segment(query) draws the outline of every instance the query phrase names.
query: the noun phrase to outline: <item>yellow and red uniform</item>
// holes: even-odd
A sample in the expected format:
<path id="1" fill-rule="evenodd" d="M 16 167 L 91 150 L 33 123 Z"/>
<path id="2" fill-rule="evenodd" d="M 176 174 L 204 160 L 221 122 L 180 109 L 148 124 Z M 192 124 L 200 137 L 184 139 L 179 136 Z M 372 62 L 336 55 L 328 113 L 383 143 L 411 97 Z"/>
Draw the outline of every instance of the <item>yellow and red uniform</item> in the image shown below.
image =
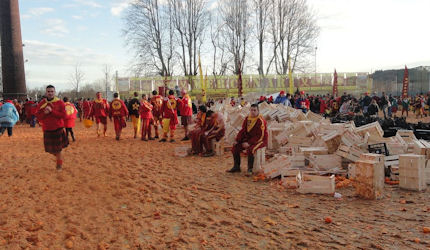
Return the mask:
<path id="1" fill-rule="evenodd" d="M 75 123 L 77 111 L 73 103 L 67 102 L 65 104 L 66 116 L 64 119 L 64 127 L 67 128 L 71 128 L 75 127 Z"/>
<path id="2" fill-rule="evenodd" d="M 153 115 L 153 123 L 155 132 L 155 136 L 158 137 L 158 125 L 161 123 L 162 119 L 162 114 L 161 109 L 163 101 L 163 100 L 162 96 L 158 95 L 154 95 L 150 100 L 150 103 L 153 107 L 152 113 Z"/>
<path id="3" fill-rule="evenodd" d="M 261 148 L 266 146 L 268 139 L 267 124 L 261 115 L 256 116 L 258 117 L 253 117 L 249 116 L 245 119 L 242 125 L 242 129 L 241 129 L 236 137 L 236 141 L 237 143 L 233 146 L 232 150 L 233 154 L 239 154 L 244 149 L 242 143 L 246 142 L 250 145 L 247 149 L 247 155 L 254 155 L 257 149 Z"/>
<path id="4" fill-rule="evenodd" d="M 201 141 L 205 148 L 207 152 L 211 152 L 212 150 L 212 145 L 211 140 L 216 139 L 214 140 L 219 141 L 225 134 L 225 127 L 224 120 L 223 116 L 219 113 L 214 113 L 211 118 L 211 121 L 207 123 L 206 130 L 202 135 Z"/>
<path id="5" fill-rule="evenodd" d="M 37 106 L 35 115 L 36 115 L 38 120 L 42 123 L 42 127 L 44 134 L 44 141 L 45 151 L 49 153 L 56 154 L 62 151 L 62 149 L 68 146 L 68 140 L 66 134 L 64 130 L 64 119 L 66 118 L 66 114 L 65 105 L 63 101 L 56 97 L 51 100 L 43 99 Z M 45 109 L 49 106 L 52 110 L 49 114 L 45 114 Z"/>
<path id="6" fill-rule="evenodd" d="M 162 121 L 163 133 L 163 137 L 166 139 L 169 132 L 170 130 L 170 137 L 172 140 L 174 136 L 174 132 L 178 123 L 177 113 L 176 108 L 177 110 L 177 102 L 175 96 L 171 95 L 169 95 L 167 99 L 168 100 L 163 100 L 163 105 L 162 103 L 161 110 L 163 119 Z"/>
<path id="7" fill-rule="evenodd" d="M 82 104 L 82 108 L 83 116 L 84 119 L 89 119 L 90 117 L 91 110 L 92 104 L 90 101 L 86 100 L 84 100 Z"/>
<path id="8" fill-rule="evenodd" d="M 153 106 L 146 100 L 142 100 L 141 102 L 139 111 L 142 122 L 142 132 L 141 130 L 142 135 L 142 139 L 145 139 L 147 135 L 149 139 L 150 137 L 151 139 L 151 129 L 150 122 L 153 118 L 152 109 L 153 111 Z"/>
<path id="9" fill-rule="evenodd" d="M 203 149 L 201 141 L 203 135 L 205 131 L 206 125 L 206 113 L 200 111 L 197 115 L 195 129 L 191 131 L 189 136 L 191 140 L 193 153 L 197 154 L 202 153 Z"/>
<path id="10" fill-rule="evenodd" d="M 185 94 L 182 98 L 177 100 L 179 105 L 178 104 L 181 117 L 181 123 L 183 126 L 187 126 L 191 124 L 192 110 L 192 102 L 190 96 L 187 94 Z"/>
<path id="11" fill-rule="evenodd" d="M 114 124 L 115 132 L 117 133 L 121 132 L 122 128 L 126 127 L 126 123 L 125 119 L 128 115 L 128 110 L 124 102 L 116 97 L 111 103 L 110 108 L 109 117 L 114 119 Z"/>
<path id="12" fill-rule="evenodd" d="M 101 99 L 96 99 L 92 102 L 91 107 L 92 105 L 91 109 L 90 116 L 94 116 L 96 120 L 96 124 L 101 123 L 106 125 L 107 123 L 107 117 L 109 113 L 109 105 L 105 98 L 104 100 L 103 98 Z"/>

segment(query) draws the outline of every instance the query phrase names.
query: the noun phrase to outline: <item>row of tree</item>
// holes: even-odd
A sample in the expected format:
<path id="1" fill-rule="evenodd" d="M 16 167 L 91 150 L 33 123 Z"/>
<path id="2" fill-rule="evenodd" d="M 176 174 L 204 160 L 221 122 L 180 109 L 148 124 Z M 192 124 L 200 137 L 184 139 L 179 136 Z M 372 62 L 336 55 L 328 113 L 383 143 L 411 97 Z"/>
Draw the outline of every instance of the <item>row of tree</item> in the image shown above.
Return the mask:
<path id="1" fill-rule="evenodd" d="M 220 0 L 215 2 L 204 0 L 134 0 L 124 16 L 124 34 L 127 44 L 135 51 L 136 63 L 132 66 L 136 75 L 163 76 L 170 76 L 174 74 L 182 74 L 186 76 L 197 75 L 200 53 L 211 56 L 211 74 L 216 75 L 224 75 L 228 73 L 239 74 L 245 70 L 257 71 L 262 76 L 270 73 L 287 74 L 290 65 L 293 71 L 302 72 L 310 69 L 310 59 L 314 52 L 316 39 L 319 34 L 319 28 L 316 22 L 316 15 L 310 8 L 306 0 Z M 213 9 L 213 3 L 218 5 Z"/>

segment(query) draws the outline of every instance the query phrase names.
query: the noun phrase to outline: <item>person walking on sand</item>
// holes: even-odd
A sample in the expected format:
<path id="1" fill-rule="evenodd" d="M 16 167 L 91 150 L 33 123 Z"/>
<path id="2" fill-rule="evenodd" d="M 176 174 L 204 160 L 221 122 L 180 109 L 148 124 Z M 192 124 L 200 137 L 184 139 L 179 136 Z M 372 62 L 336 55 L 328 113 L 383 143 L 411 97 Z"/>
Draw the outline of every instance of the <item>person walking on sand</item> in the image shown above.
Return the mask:
<path id="1" fill-rule="evenodd" d="M 161 124 L 162 120 L 162 114 L 161 109 L 163 101 L 163 99 L 161 95 L 158 95 L 157 91 L 154 90 L 152 93 L 153 96 L 151 97 L 150 102 L 150 103 L 153 107 L 152 112 L 153 116 L 153 120 L 152 120 L 154 128 L 155 136 L 154 138 L 157 139 L 159 138 L 158 127 Z"/>
<path id="2" fill-rule="evenodd" d="M 139 115 L 140 105 L 140 101 L 138 98 L 138 93 L 136 92 L 133 93 L 134 97 L 128 103 L 128 110 L 130 115 L 134 130 L 134 138 L 137 138 L 138 127 L 139 123 L 140 116 Z"/>
<path id="3" fill-rule="evenodd" d="M 68 97 L 64 97 L 63 100 L 63 101 L 65 104 L 66 116 L 64 120 L 64 124 L 66 131 L 67 138 L 69 137 L 69 133 L 71 136 L 74 143 L 75 141 L 75 139 L 73 129 L 75 126 L 75 121 L 77 117 L 77 112 L 78 112 L 74 104 L 69 102 L 69 101 Z"/>
<path id="4" fill-rule="evenodd" d="M 163 103 L 161 109 L 163 118 L 162 122 L 163 132 L 163 138 L 159 141 L 162 142 L 166 142 L 168 137 L 169 131 L 170 133 L 170 142 L 175 142 L 174 137 L 174 133 L 176 129 L 176 125 L 178 124 L 177 111 L 177 101 L 174 95 L 174 91 L 173 90 L 169 90 L 169 95 L 163 99 Z"/>
<path id="5" fill-rule="evenodd" d="M 7 100 L 4 104 L 0 106 L 0 136 L 2 136 L 5 131 L 6 130 L 7 130 L 8 136 L 11 137 L 13 132 L 13 127 L 19 119 L 19 114 L 16 108 L 12 102 L 13 101 Z"/>
<path id="6" fill-rule="evenodd" d="M 142 123 L 141 134 L 141 140 L 145 141 L 149 140 L 153 140 L 155 139 L 151 137 L 151 126 L 150 124 L 153 118 L 153 116 L 152 111 L 153 107 L 150 102 L 149 103 L 145 94 L 143 94 L 140 106 L 140 115 Z"/>
<path id="7" fill-rule="evenodd" d="M 119 140 L 121 135 L 122 129 L 126 127 L 126 118 L 129 114 L 125 103 L 120 98 L 119 100 L 119 95 L 118 93 L 114 93 L 113 98 L 114 96 L 114 100 L 111 102 L 109 116 L 111 120 L 114 119 L 114 125 L 116 136 L 116 140 Z"/>
<path id="8" fill-rule="evenodd" d="M 178 99 L 178 102 L 180 111 L 181 119 L 181 123 L 184 127 L 185 133 L 185 135 L 182 141 L 186 141 L 190 139 L 188 136 L 189 131 L 188 128 L 191 125 L 192 121 L 192 113 L 193 115 L 191 98 L 187 93 L 184 89 L 181 91 L 182 99 Z"/>
<path id="9" fill-rule="evenodd" d="M 64 128 L 64 120 L 66 117 L 66 111 L 64 102 L 55 96 L 55 87 L 52 85 L 47 85 L 45 97 L 38 105 L 36 111 L 36 115 L 38 119 L 42 124 L 43 133 L 44 137 L 44 147 L 46 152 L 53 154 L 56 158 L 56 169 L 61 171 L 63 163 L 62 153 L 62 149 L 67 147 L 69 143 Z"/>
<path id="10" fill-rule="evenodd" d="M 94 116 L 96 121 L 97 127 L 97 135 L 100 136 L 100 131 L 99 133 L 100 127 L 100 123 L 102 123 L 104 127 L 103 133 L 105 137 L 106 136 L 107 126 L 107 117 L 109 113 L 109 105 L 106 99 L 102 98 L 102 94 L 99 92 L 96 93 L 96 98 L 93 102 L 91 106 L 91 109 L 90 116 Z"/>

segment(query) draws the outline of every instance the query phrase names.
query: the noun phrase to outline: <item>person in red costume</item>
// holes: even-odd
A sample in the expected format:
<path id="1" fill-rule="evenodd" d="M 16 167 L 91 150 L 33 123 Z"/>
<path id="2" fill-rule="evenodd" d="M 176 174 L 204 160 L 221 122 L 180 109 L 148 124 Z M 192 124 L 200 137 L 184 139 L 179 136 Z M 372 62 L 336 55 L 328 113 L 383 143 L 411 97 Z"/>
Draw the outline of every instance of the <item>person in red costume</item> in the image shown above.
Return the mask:
<path id="1" fill-rule="evenodd" d="M 142 95 L 142 101 L 141 99 L 139 114 L 140 112 L 140 118 L 142 122 L 141 135 L 141 140 L 145 141 L 149 140 L 153 140 L 155 139 L 151 137 L 151 127 L 150 123 L 153 118 L 153 114 L 152 113 L 153 107 L 150 102 L 149 103 L 145 94 Z M 147 140 L 146 136 L 147 137 L 149 138 Z"/>
<path id="2" fill-rule="evenodd" d="M 206 118 L 207 108 L 205 105 L 201 105 L 200 107 L 199 105 L 198 111 L 195 122 L 195 126 L 193 130 L 191 132 L 190 130 L 191 146 L 191 153 L 197 155 L 203 153 L 203 144 L 201 143 L 202 135 L 205 131 L 206 127 Z"/>
<path id="3" fill-rule="evenodd" d="M 157 91 L 154 90 L 152 93 L 153 95 L 151 99 L 150 98 L 150 102 L 153 107 L 152 113 L 153 115 L 153 120 L 152 120 L 154 128 L 155 134 L 155 139 L 157 139 L 159 138 L 158 127 L 161 123 L 162 121 L 162 115 L 161 108 L 163 103 L 163 99 L 161 95 L 158 95 Z"/>
<path id="4" fill-rule="evenodd" d="M 24 105 L 24 110 L 26 117 L 26 121 L 31 127 L 35 127 L 35 119 L 33 111 L 32 113 L 32 108 L 35 104 L 34 100 L 33 102 L 32 99 L 33 98 L 29 98 Z"/>
<path id="5" fill-rule="evenodd" d="M 67 138 L 69 137 L 69 133 L 71 136 L 74 143 L 75 139 L 73 129 L 75 127 L 75 123 L 77 112 L 77 110 L 73 103 L 70 103 L 68 97 L 64 97 L 63 100 L 65 104 L 66 116 L 64 120 L 64 124 L 66 131 Z"/>
<path id="6" fill-rule="evenodd" d="M 66 117 L 66 111 L 64 102 L 55 96 L 55 87 L 49 84 L 46 88 L 46 98 L 41 101 L 38 105 L 36 111 L 36 115 L 38 119 L 42 124 L 43 133 L 44 137 L 44 145 L 45 151 L 56 156 L 56 166 L 57 170 L 61 170 L 63 162 L 62 155 L 62 149 L 68 146 L 69 142 L 66 134 L 64 130 L 64 120 Z"/>
<path id="7" fill-rule="evenodd" d="M 112 121 L 112 117 L 113 117 L 114 125 L 116 136 L 116 140 L 119 140 L 121 135 L 122 129 L 126 127 L 126 117 L 127 117 L 129 113 L 127 107 L 124 102 L 120 99 L 119 100 L 119 95 L 118 93 L 114 93 L 113 98 L 114 96 L 114 100 L 111 102 L 109 116 Z"/>
<path id="8" fill-rule="evenodd" d="M 90 119 L 90 115 L 92 106 L 92 104 L 89 98 L 85 100 L 84 100 L 82 104 L 83 118 L 86 119 Z"/>
<path id="9" fill-rule="evenodd" d="M 161 109 L 163 120 L 162 119 L 163 134 L 163 138 L 159 141 L 161 142 L 165 142 L 167 141 L 169 130 L 170 132 L 170 142 L 175 142 L 174 137 L 174 133 L 176 129 L 176 125 L 178 124 L 177 111 L 177 101 L 174 95 L 174 91 L 173 90 L 169 90 L 169 96 L 163 99 L 163 103 Z"/>
<path id="10" fill-rule="evenodd" d="M 252 104 L 250 109 L 250 113 L 248 117 L 246 117 L 242 125 L 242 129 L 241 129 L 236 137 L 236 141 L 233 146 L 232 151 L 233 156 L 234 160 L 234 164 L 233 168 L 227 171 L 231 173 L 240 172 L 240 154 L 242 150 L 246 150 L 248 158 L 248 168 L 247 175 L 251 175 L 252 173 L 254 161 L 254 155 L 258 149 L 266 146 L 268 140 L 267 123 L 259 113 L 258 104 Z"/>
<path id="11" fill-rule="evenodd" d="M 221 113 L 216 113 L 211 110 L 209 110 L 206 114 L 206 119 L 207 125 L 205 130 L 203 134 L 202 135 L 201 141 L 204 146 L 206 150 L 205 154 L 202 156 L 206 157 L 210 157 L 215 155 L 215 152 L 213 151 L 212 144 L 212 140 L 220 141 L 219 140 L 224 137 L 225 133 L 225 126 L 224 119 Z"/>
<path id="12" fill-rule="evenodd" d="M 100 136 L 99 129 L 100 131 L 100 123 L 102 123 L 104 127 L 103 133 L 105 137 L 106 136 L 107 126 L 107 117 L 109 114 L 109 105 L 107 101 L 107 100 L 102 98 L 102 94 L 99 92 L 96 93 L 96 99 L 92 102 L 92 106 L 90 114 L 90 116 L 94 116 L 97 126 L 97 135 Z"/>
<path id="13" fill-rule="evenodd" d="M 188 133 L 188 128 L 190 124 L 191 126 L 192 120 L 192 112 L 193 114 L 192 108 L 192 104 L 191 97 L 187 94 L 186 90 L 181 90 L 182 99 L 178 99 L 179 107 L 181 118 L 181 123 L 184 127 L 185 131 L 185 137 L 181 141 L 185 141 L 189 140 Z"/>

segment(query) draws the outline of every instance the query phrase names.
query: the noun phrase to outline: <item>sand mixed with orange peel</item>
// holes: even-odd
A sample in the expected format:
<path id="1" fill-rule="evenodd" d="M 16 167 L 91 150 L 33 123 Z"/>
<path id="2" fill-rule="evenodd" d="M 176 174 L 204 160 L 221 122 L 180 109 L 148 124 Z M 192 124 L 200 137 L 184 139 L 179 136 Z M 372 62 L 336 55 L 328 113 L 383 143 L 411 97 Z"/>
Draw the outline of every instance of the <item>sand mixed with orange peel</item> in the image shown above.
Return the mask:
<path id="1" fill-rule="evenodd" d="M 0 137 L 0 249 L 65 249 L 84 249 L 211 248 L 241 249 L 294 248 L 337 248 L 424 249 L 430 247 L 430 235 L 422 229 L 430 226 L 430 190 L 421 193 L 404 191 L 395 186 L 386 185 L 385 199 L 375 201 L 363 200 L 355 197 L 353 188 L 349 187 L 336 190 L 344 196 L 340 199 L 324 195 L 301 195 L 279 185 L 277 181 L 254 180 L 241 174 L 228 174 L 224 171 L 232 166 L 232 159 L 230 154 L 208 158 L 194 157 L 176 158 L 174 154 L 175 147 L 186 146 L 190 142 L 161 143 L 157 141 L 145 142 L 132 138 L 131 123 L 125 130 L 120 142 L 114 140 L 113 125 L 109 122 L 108 137 L 97 138 L 94 128 L 86 129 L 78 121 L 75 130 L 77 141 L 65 149 L 64 171 L 56 172 L 54 157 L 44 152 L 41 128 L 30 128 L 26 125 L 16 125 L 13 138 Z M 184 132 L 180 128 L 177 133 L 178 142 Z M 242 170 L 246 169 L 246 159 L 242 160 Z"/>

